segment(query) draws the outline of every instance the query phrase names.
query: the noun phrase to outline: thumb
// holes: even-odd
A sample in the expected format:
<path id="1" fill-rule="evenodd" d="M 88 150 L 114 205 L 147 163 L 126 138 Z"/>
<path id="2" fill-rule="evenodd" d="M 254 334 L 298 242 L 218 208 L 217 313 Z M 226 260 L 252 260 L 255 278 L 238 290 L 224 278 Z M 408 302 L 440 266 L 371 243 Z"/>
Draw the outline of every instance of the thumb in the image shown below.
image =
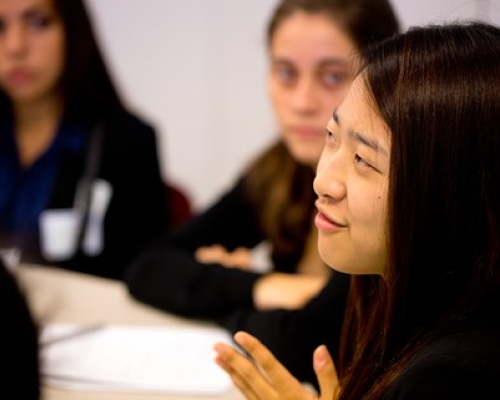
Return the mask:
<path id="1" fill-rule="evenodd" d="M 338 378 L 335 366 L 326 346 L 321 344 L 315 351 L 313 355 L 313 367 L 318 381 L 320 392 L 320 400 L 327 399 L 336 399 L 340 389 Z"/>

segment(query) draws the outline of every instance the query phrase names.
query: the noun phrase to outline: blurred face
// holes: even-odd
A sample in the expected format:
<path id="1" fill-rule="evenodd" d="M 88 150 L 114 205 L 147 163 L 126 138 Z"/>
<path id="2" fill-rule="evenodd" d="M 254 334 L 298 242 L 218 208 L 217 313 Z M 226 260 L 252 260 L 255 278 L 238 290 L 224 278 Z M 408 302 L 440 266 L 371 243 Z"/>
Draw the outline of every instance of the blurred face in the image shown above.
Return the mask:
<path id="1" fill-rule="evenodd" d="M 62 72 L 64 63 L 64 30 L 60 19 L 55 10 L 51 0 L 0 0 L 0 86 L 12 100 L 15 103 L 31 102 L 54 94 Z"/>
<path id="2" fill-rule="evenodd" d="M 318 212 L 315 221 L 318 231 L 318 249 L 323 260 L 334 269 L 351 274 L 382 274 L 387 262 L 386 233 L 388 187 L 390 160 L 390 144 L 389 133 L 384 123 L 366 100 L 362 79 L 357 77 L 347 95 L 328 123 L 326 143 L 318 164 L 317 173 L 314 183 L 314 189 L 318 196 L 317 204 Z"/>
<path id="3" fill-rule="evenodd" d="M 352 76 L 350 64 L 355 45 L 345 33 L 327 17 L 321 14 L 309 14 L 302 12 L 296 12 L 282 22 L 278 27 L 270 44 L 270 60 L 269 83 L 270 96 L 278 123 L 286 145 L 294 158 L 299 162 L 316 168 L 324 143 L 324 127 L 333 112 L 345 95 Z"/>

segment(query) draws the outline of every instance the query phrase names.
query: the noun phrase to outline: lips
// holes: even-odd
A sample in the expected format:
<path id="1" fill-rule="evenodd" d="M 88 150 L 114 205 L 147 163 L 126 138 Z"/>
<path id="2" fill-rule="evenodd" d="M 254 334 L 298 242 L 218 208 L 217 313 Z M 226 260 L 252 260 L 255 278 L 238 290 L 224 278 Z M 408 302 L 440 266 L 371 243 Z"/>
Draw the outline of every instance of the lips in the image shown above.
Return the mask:
<path id="1" fill-rule="evenodd" d="M 28 69 L 22 68 L 17 68 L 8 73 L 7 77 L 8 83 L 16 85 L 26 83 L 32 79 L 32 74 Z"/>
<path id="2" fill-rule="evenodd" d="M 293 132 L 297 135 L 302 138 L 311 139 L 316 139 L 319 137 L 323 137 L 324 135 L 324 128 L 319 129 L 314 127 L 301 126 L 299 127 L 292 127 L 292 132 Z"/>
<path id="3" fill-rule="evenodd" d="M 341 223 L 326 214 L 322 209 L 317 200 L 316 204 L 318 212 L 315 218 L 315 224 L 320 230 L 327 231 L 337 231 L 340 229 L 347 227 L 347 225 Z"/>

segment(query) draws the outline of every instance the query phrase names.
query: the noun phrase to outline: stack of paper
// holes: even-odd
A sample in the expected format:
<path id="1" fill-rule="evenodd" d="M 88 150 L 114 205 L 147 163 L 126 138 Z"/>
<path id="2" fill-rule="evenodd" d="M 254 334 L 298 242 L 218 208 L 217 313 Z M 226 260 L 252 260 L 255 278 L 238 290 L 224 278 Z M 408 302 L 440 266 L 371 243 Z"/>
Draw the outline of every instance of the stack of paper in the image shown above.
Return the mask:
<path id="1" fill-rule="evenodd" d="M 219 328 L 196 328 L 110 325 L 88 331 L 80 335 L 66 336 L 69 332 L 78 331 L 86 327 L 74 325 L 52 324 L 43 329 L 40 340 L 42 349 L 42 373 L 45 383 L 62 388 L 120 391 L 137 390 L 162 393 L 199 394 L 207 395 L 220 394 L 231 387 L 230 378 L 214 363 L 215 353 L 213 343 L 220 342 L 231 343 L 231 337 L 226 331 Z"/>

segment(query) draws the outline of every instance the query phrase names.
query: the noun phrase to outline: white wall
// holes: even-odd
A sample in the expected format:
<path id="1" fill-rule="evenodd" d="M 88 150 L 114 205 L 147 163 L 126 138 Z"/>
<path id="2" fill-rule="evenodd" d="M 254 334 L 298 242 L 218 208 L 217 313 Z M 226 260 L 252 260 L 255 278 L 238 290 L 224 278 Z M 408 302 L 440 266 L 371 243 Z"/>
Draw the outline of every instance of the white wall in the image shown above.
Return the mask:
<path id="1" fill-rule="evenodd" d="M 142 116 L 157 128 L 163 175 L 183 187 L 190 196 L 196 209 L 204 208 L 232 183 L 247 161 L 275 137 L 276 131 L 266 92 L 265 27 L 276 0 L 87 0 L 110 69 L 127 102 Z M 500 0 L 392 0 L 403 26 L 454 19 L 476 17 L 500 24 Z"/>

